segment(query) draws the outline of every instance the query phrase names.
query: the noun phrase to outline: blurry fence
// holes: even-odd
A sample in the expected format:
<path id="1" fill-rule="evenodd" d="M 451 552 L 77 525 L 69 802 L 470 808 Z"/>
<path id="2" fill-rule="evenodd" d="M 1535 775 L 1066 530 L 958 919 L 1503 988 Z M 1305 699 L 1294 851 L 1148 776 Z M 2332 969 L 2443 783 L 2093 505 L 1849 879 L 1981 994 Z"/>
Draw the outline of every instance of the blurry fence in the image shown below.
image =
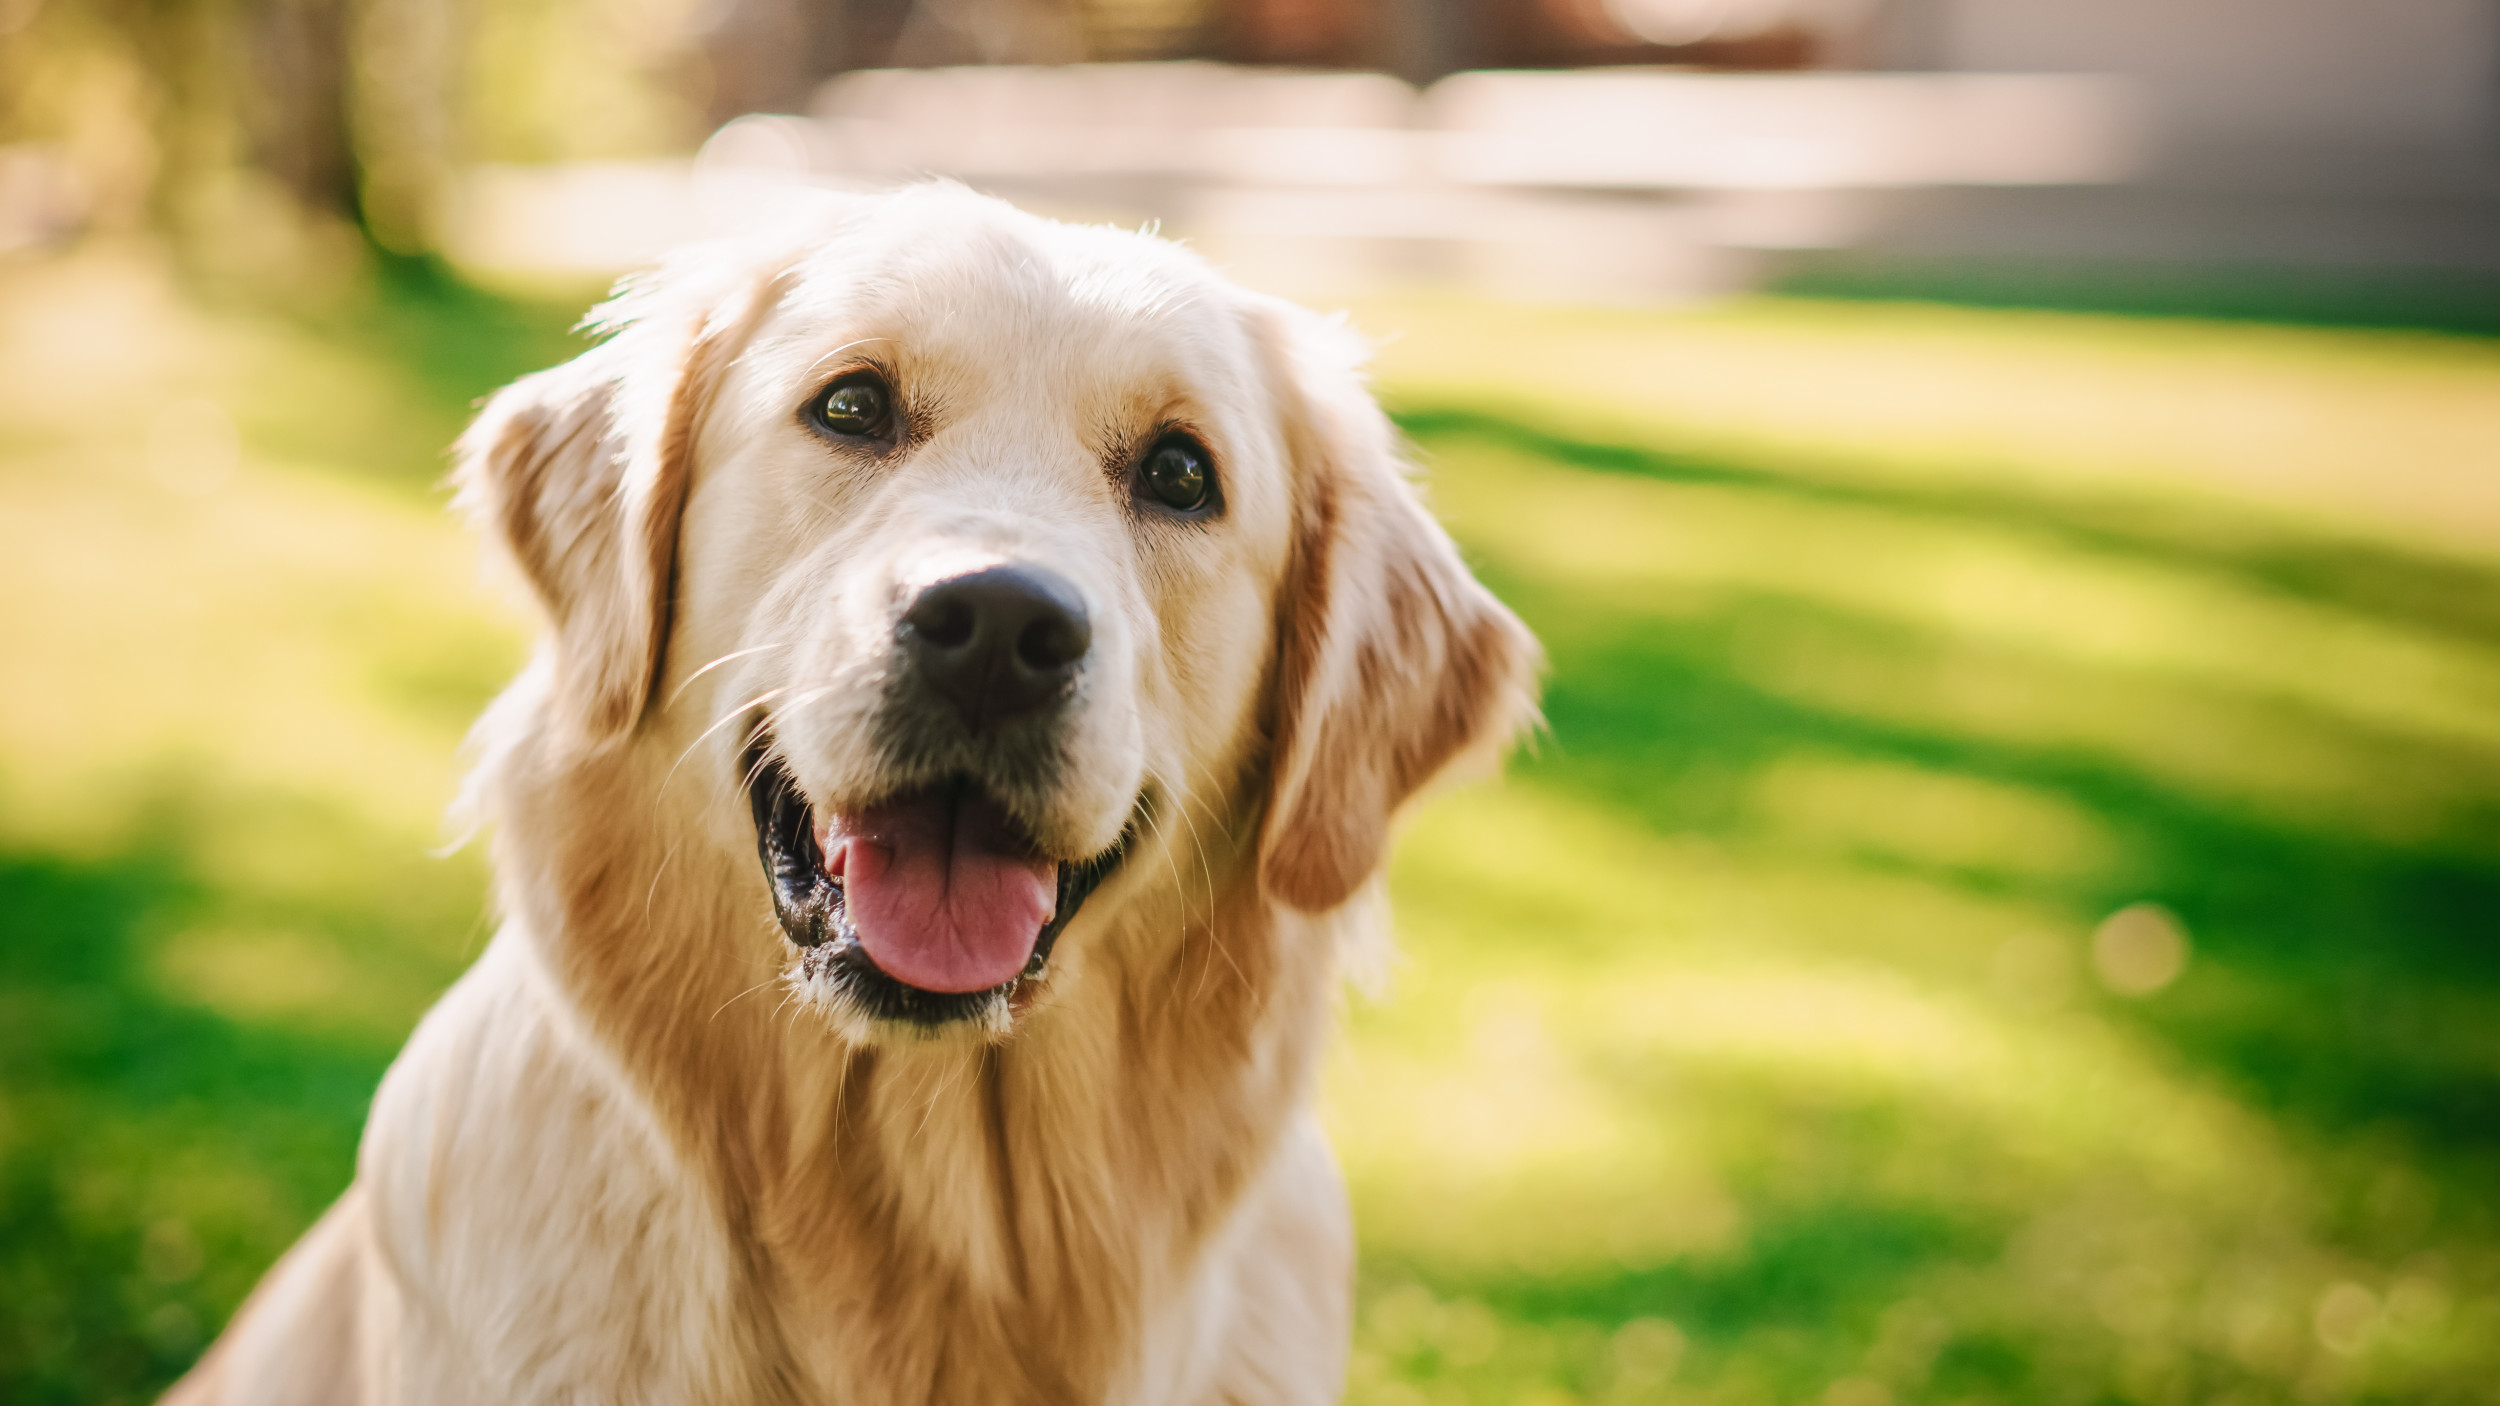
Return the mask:
<path id="1" fill-rule="evenodd" d="M 1382 73 L 1303 73 L 1178 63 L 862 71 L 825 84 L 807 117 L 751 115 L 728 123 L 691 162 L 475 170 L 460 184 L 446 241 L 454 259 L 478 268 L 558 274 L 612 273 L 685 239 L 744 225 L 813 189 L 872 188 L 927 176 L 951 177 L 1057 215 L 1128 222 L 1159 219 L 1252 282 L 1309 292 L 1428 282 L 1514 296 L 1643 302 L 1741 285 L 1761 250 L 1847 246 L 1872 226 L 1888 194 L 1936 186 L 2093 183 L 2125 176 L 2138 146 L 2127 91 L 2117 81 L 2077 75 L 1713 74 L 1649 71 L 1460 73 L 1421 91 Z"/>

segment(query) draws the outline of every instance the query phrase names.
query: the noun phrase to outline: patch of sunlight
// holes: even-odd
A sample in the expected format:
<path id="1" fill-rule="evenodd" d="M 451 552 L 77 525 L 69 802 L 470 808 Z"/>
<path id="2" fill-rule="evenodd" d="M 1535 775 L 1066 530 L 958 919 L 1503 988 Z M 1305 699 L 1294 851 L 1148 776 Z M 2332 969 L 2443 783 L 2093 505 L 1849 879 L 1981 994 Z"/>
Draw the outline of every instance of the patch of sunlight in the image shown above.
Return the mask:
<path id="1" fill-rule="evenodd" d="M 275 911 L 315 926 L 351 922 L 360 939 L 422 949 L 437 958 L 474 955 L 485 920 L 475 900 L 485 878 L 485 847 L 473 844 L 447 856 L 432 842 L 438 810 L 423 796 L 392 829 L 368 828 L 337 794 L 293 794 L 264 785 L 174 792 L 175 814 L 187 819 L 213 808 L 215 824 L 190 823 L 174 838 L 187 873 L 223 897 L 246 902 L 252 912 Z M 440 972 L 431 967 L 421 975 L 430 983 Z"/>
<path id="2" fill-rule="evenodd" d="M 411 986 L 400 967 L 357 959 L 328 938 L 275 929 L 210 927 L 180 931 L 156 947 L 151 959 L 156 987 L 170 1000 L 207 1009 L 231 1020 L 344 1031 L 394 1040 L 409 1028 L 432 997 L 426 986 Z"/>
<path id="3" fill-rule="evenodd" d="M 248 442 L 259 436 L 298 442 L 312 436 L 395 465 L 434 459 L 459 424 L 405 394 L 403 367 L 382 364 L 312 339 L 277 316 L 231 307 L 211 312 L 186 301 L 167 264 L 143 249 L 101 245 L 0 269 L 0 423 L 43 444 L 117 448 L 144 442 L 170 409 L 186 399 L 206 398 L 229 414 Z"/>
<path id="4" fill-rule="evenodd" d="M 1817 476 L 1998 488 L 2010 480 L 2083 492 L 2227 502 L 2325 526 L 2485 557 L 2500 549 L 2500 354 L 2484 339 L 1995 310 L 1752 299 L 1684 315 L 1496 306 L 1406 298 L 1358 307 L 1360 325 L 1381 339 L 1378 382 L 1393 405 L 1481 412 L 1556 429 L 1566 437 L 1809 464 Z"/>
<path id="5" fill-rule="evenodd" d="M 469 713 L 521 653 L 515 614 L 480 588 L 474 550 L 437 504 L 380 485 L 365 463 L 296 463 L 268 444 L 334 441 L 347 453 L 403 460 L 412 441 L 431 459 L 449 430 L 399 367 L 370 364 L 268 316 L 202 310 L 185 301 L 162 263 L 134 250 L 102 246 L 5 270 L 0 289 L 0 414 L 18 437 L 0 464 L 0 637 L 10 641 L 10 687 L 0 693 L 0 833 L 68 851 L 108 847 L 169 775 L 312 795 L 422 845 L 456 784 L 452 752 Z"/>
<path id="6" fill-rule="evenodd" d="M 21 455 L 0 485 L 0 636 L 11 640 L 12 687 L 0 692 L 0 764 L 10 781 L 0 827 L 39 826 L 48 845 L 82 833 L 91 844 L 128 817 L 150 778 L 173 761 L 193 769 L 321 795 L 395 833 L 439 812 L 453 792 L 460 721 L 407 705 L 387 666 L 410 651 L 516 662 L 519 626 L 480 586 L 473 548 L 444 516 L 400 496 L 246 458 L 222 487 L 207 496 L 173 492 L 147 473 L 137 453 Z"/>
<path id="7" fill-rule="evenodd" d="M 2072 1178 L 2127 1167 L 2167 1193 L 2219 1204 L 2238 1197 L 2261 1197 L 2293 1174 L 2293 1164 L 2261 1120 L 2155 1055 L 2142 1041 L 2085 1012 L 2044 1019 L 1992 1008 L 1959 995 L 1919 987 L 1893 971 L 1869 967 L 1736 964 L 1708 969 L 1653 963 L 1584 986 L 1561 1014 L 1589 1052 L 1729 1069 L 1752 1066 L 1828 1089 L 1854 1088 L 1915 1104 L 1925 1117 L 1973 1121 L 1999 1155 Z"/>
<path id="8" fill-rule="evenodd" d="M 1374 1243 L 1437 1259 L 1497 1256 L 1517 1265 L 1647 1261 L 1725 1242 L 1739 1224 L 1722 1179 L 1760 1124 L 1762 1106 L 1793 1099 L 1914 1110 L 1898 1183 L 1913 1189 L 1952 1185 L 1965 1204 L 2022 1204 L 2119 1175 L 2182 1212 L 2230 1216 L 2232 1207 L 2279 1206 L 2299 1194 L 2297 1165 L 2261 1120 L 2156 1056 L 2138 1039 L 2085 1012 L 2043 1017 L 1916 985 L 1883 968 L 1781 961 L 1695 966 L 1683 961 L 1612 964 L 1569 979 L 1523 980 L 1454 972 L 1404 996 L 1456 1009 L 1465 1038 L 1459 1057 L 1420 1061 L 1395 1041 L 1357 1039 L 1328 1081 L 1332 1125 Z M 1579 1214 L 1547 1217 L 1535 1203 L 1565 1185 Z M 1511 1226 L 1481 1243 L 1451 1244 L 1450 1226 Z"/>
<path id="9" fill-rule="evenodd" d="M 1398 1042 L 1360 1043 L 1330 1071 L 1326 1101 L 1340 1158 L 1358 1197 L 1367 1246 L 1449 1262 L 1495 1264 L 1539 1272 L 1613 1260 L 1652 1261 L 1725 1245 L 1736 1229 L 1736 1204 L 1671 1121 L 1651 1117 L 1578 1069 L 1577 1036 L 1553 1029 L 1546 990 L 1520 982 L 1487 982 L 1465 992 L 1457 1015 L 1464 1039 L 1457 1058 L 1420 1058 Z"/>
<path id="10" fill-rule="evenodd" d="M 231 379 L 231 342 L 179 308 L 169 269 L 156 261 L 137 257 L 89 256 L 11 270 L 0 303 L 0 403 L 12 428 L 84 439 L 104 428 L 127 430 L 138 405 L 154 409 L 152 392 L 172 381 L 192 390 L 202 378 Z"/>
<path id="11" fill-rule="evenodd" d="M 1974 890 L 1935 878 L 1868 868 L 1846 856 L 1820 857 L 1720 843 L 1698 835 L 1664 837 L 1547 786 L 1516 777 L 1498 787 L 1469 788 L 1436 799 L 1411 820 L 1393 856 L 1390 886 L 1397 928 L 1410 947 L 1516 972 L 1563 973 L 1670 949 L 1697 959 L 1773 951 L 1877 958 L 1934 979 L 1984 985 L 2002 944 L 2017 934 L 2065 934 L 2077 946 L 2097 917 L 2033 900 Z"/>
<path id="12" fill-rule="evenodd" d="M 2053 793 L 1973 776 L 1827 753 L 1796 752 L 1759 769 L 1745 784 L 1751 817 L 1786 841 L 1814 848 L 1882 855 L 1919 864 L 2054 879 L 2106 879 L 2136 866 L 2125 845 L 2093 813 Z"/>
<path id="13" fill-rule="evenodd" d="M 2284 595 L 2210 572 L 2170 569 L 2003 529 L 1721 486 L 1661 483 L 1571 470 L 1504 447 L 1453 439 L 1435 458 L 1435 499 L 1459 536 L 1517 570 L 1636 607 L 1657 591 L 1671 616 L 1689 614 L 1695 591 L 1785 596 L 1876 619 L 2041 654 L 2077 666 L 2147 672 L 2212 682 L 2261 697 L 2291 699 L 2367 726 L 2500 752 L 2500 648 Z"/>

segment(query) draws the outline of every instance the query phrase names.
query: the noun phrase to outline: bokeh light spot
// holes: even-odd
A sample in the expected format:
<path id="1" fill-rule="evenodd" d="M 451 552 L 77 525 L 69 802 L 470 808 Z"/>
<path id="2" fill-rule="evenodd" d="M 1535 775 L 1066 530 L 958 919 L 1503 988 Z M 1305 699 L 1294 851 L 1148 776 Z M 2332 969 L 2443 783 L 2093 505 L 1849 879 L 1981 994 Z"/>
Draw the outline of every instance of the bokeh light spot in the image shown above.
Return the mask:
<path id="1" fill-rule="evenodd" d="M 2121 909 L 2102 922 L 2093 935 L 2092 960 L 2095 971 L 2111 992 L 2130 997 L 2146 996 L 2168 987 L 2184 973 L 2188 958 L 2188 941 L 2183 927 L 2168 910 L 2152 903 L 2137 903 Z"/>

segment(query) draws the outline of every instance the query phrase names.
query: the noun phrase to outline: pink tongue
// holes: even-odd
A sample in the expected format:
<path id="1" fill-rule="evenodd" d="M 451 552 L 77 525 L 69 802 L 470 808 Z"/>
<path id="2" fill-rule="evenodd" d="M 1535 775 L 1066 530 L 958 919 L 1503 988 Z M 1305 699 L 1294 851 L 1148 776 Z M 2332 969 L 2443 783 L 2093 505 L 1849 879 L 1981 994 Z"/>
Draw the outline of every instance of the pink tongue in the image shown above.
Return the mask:
<path id="1" fill-rule="evenodd" d="M 1026 965 L 1040 930 L 1054 916 L 1056 865 L 1030 856 L 996 803 L 982 796 L 927 791 L 834 820 L 822 838 L 827 870 L 843 881 L 847 917 L 876 966 L 903 983 L 933 992 L 962 993 L 992 988 L 1016 977 Z"/>

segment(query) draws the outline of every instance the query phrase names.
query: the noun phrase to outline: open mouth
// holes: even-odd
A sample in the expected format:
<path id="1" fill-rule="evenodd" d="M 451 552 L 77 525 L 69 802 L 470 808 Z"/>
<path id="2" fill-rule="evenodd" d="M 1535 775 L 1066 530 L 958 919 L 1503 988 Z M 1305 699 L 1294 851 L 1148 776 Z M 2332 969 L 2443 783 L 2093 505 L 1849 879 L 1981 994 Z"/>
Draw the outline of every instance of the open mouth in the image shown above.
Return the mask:
<path id="1" fill-rule="evenodd" d="M 790 941 L 803 950 L 802 973 L 810 981 L 826 981 L 872 1016 L 931 1026 L 991 1014 L 1012 998 L 1019 984 L 1043 977 L 1055 939 L 1124 854 L 1127 836 L 1102 854 L 1074 863 L 1048 859 L 999 801 L 970 777 L 905 792 L 853 813 L 821 815 L 807 802 L 761 730 L 745 761 L 749 799 L 777 918 Z"/>

